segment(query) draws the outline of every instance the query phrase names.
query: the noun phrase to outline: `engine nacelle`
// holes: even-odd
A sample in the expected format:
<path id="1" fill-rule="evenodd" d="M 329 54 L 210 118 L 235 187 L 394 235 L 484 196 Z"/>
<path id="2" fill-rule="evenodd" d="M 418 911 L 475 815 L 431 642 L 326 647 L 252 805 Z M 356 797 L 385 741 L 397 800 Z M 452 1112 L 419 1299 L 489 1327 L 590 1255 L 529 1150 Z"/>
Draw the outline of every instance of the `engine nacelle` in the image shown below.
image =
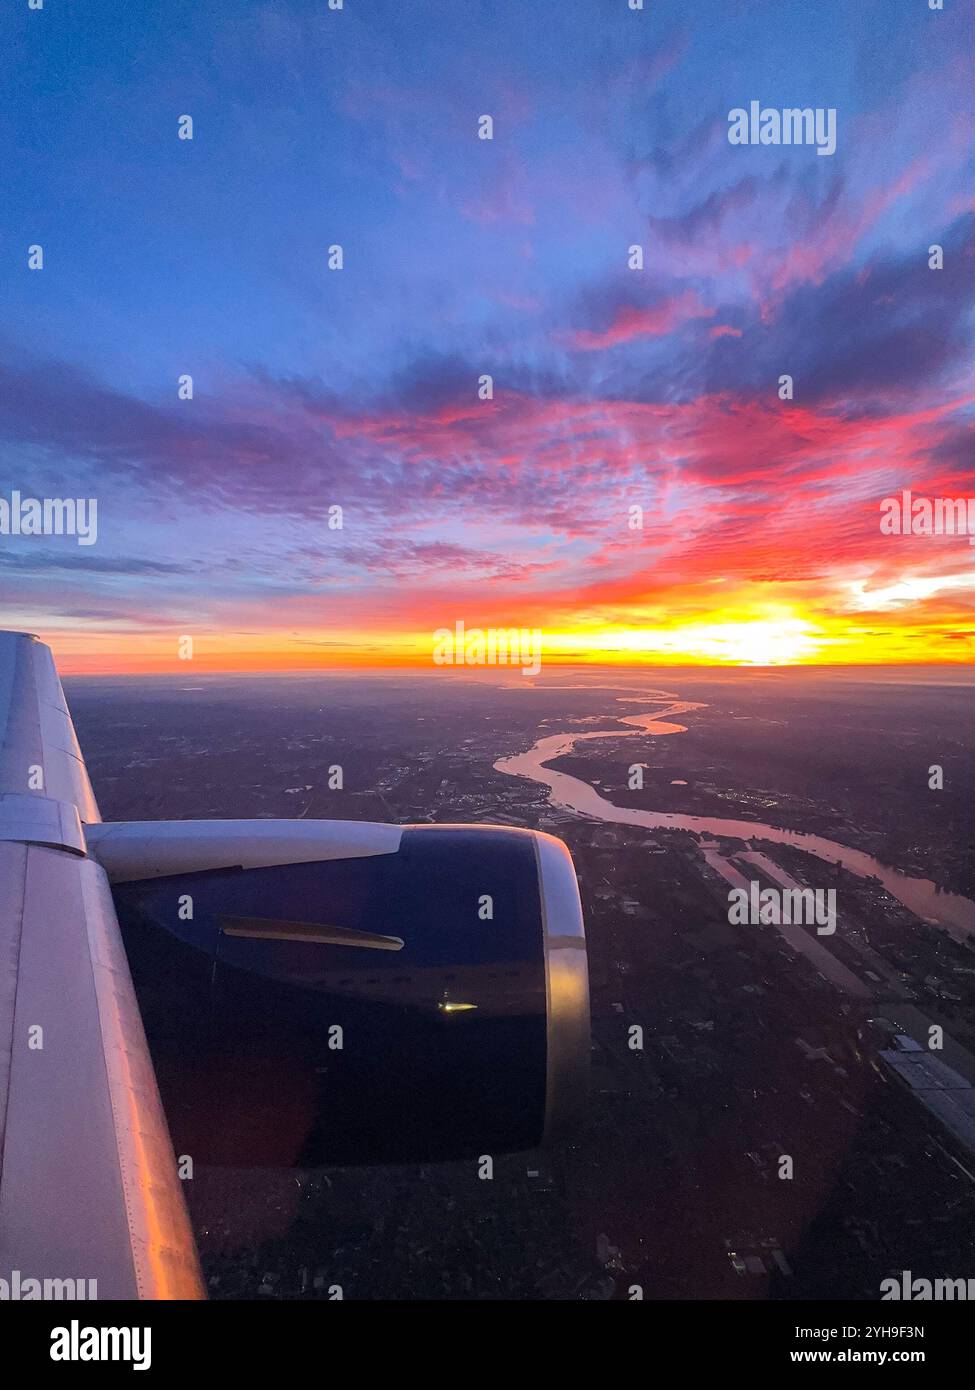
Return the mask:
<path id="1" fill-rule="evenodd" d="M 307 1165 L 447 1158 L 533 1147 L 567 1132 L 586 1101 L 590 1049 L 587 957 L 576 874 L 566 845 L 543 833 L 506 827 L 446 825 L 389 826 L 358 822 L 211 821 L 105 824 L 89 827 L 88 848 L 109 877 L 176 1150 L 205 1163 Z"/>

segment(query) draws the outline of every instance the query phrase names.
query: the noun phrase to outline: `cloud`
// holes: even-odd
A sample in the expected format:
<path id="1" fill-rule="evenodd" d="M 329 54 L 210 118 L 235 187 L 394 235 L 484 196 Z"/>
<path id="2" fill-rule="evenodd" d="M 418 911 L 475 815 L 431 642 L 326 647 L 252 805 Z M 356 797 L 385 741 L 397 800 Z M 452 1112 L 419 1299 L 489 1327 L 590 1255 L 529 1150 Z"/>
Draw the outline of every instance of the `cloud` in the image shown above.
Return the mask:
<path id="1" fill-rule="evenodd" d="M 702 303 L 699 295 L 692 291 L 686 292 L 647 306 L 627 305 L 619 307 L 608 325 L 600 330 L 579 329 L 559 336 L 561 340 L 576 351 L 593 351 L 611 348 L 638 338 L 667 336 L 691 320 L 713 316 L 716 311 Z"/>
<path id="2" fill-rule="evenodd" d="M 163 562 L 131 557 L 103 558 L 89 551 L 66 550 L 62 553 L 37 550 L 33 540 L 21 541 L 26 548 L 16 552 L 0 548 L 0 569 L 12 570 L 38 574 L 51 571 L 80 572 L 90 575 L 149 576 L 177 575 L 186 573 L 188 567 L 186 562 Z"/>

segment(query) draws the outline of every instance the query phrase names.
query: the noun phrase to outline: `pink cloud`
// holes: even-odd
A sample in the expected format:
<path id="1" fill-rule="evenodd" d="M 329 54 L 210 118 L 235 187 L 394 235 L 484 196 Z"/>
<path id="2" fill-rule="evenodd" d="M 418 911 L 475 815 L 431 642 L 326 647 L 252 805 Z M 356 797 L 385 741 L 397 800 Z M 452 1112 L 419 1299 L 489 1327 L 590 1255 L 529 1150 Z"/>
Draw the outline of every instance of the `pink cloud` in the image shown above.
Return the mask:
<path id="1" fill-rule="evenodd" d="M 665 336 L 692 319 L 714 316 L 715 310 L 704 305 L 696 291 L 687 291 L 680 295 L 669 298 L 651 306 L 624 306 L 619 309 L 608 327 L 600 332 L 581 329 L 558 337 L 576 351 L 600 350 L 639 338 Z"/>

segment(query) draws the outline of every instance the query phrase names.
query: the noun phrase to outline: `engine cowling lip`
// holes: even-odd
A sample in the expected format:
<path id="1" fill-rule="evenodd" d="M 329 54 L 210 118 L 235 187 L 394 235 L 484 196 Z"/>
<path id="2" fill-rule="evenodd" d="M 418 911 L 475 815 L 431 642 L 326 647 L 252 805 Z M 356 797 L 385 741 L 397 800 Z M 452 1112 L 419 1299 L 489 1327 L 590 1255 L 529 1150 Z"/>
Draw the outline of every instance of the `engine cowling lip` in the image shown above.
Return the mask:
<path id="1" fill-rule="evenodd" d="M 548 1144 L 566 1136 L 576 1125 L 588 1101 L 591 1051 L 591 1034 L 588 963 L 583 913 L 575 869 L 568 847 L 557 838 L 540 831 L 533 831 L 539 877 L 547 1003 L 546 1095 L 542 1144 Z"/>

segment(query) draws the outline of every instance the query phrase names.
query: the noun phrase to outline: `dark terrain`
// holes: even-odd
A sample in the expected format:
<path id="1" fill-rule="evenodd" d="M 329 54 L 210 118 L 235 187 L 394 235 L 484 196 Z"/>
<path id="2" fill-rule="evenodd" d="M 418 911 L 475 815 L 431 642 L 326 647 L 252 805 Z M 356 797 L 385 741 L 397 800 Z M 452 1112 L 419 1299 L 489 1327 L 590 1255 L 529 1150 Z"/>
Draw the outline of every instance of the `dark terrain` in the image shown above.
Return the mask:
<path id="1" fill-rule="evenodd" d="M 501 820 L 550 830 L 568 840 L 580 875 L 590 949 L 594 1050 L 593 1099 L 588 1127 L 560 1150 L 498 1159 L 493 1182 L 479 1181 L 475 1163 L 291 1173 L 199 1170 L 186 1188 L 212 1297 L 326 1297 L 338 1285 L 346 1298 L 629 1298 L 637 1285 L 645 1298 L 877 1298 L 881 1278 L 905 1268 L 933 1278 L 975 1275 L 975 1159 L 893 1077 L 880 1059 L 900 1006 L 918 1008 L 975 1051 L 975 949 L 915 917 L 873 883 L 840 873 L 846 926 L 829 948 L 857 971 L 865 943 L 898 974 L 867 1002 L 842 995 L 769 929 L 729 926 L 727 884 L 704 864 L 691 834 L 598 823 L 551 807 L 542 786 L 494 771 L 493 762 L 561 729 L 613 728 L 613 719 L 654 707 L 618 698 L 662 690 L 708 706 L 676 717 L 687 733 L 586 743 L 556 763 L 619 805 L 749 819 L 818 833 L 975 899 L 975 730 L 972 673 L 703 672 L 547 672 L 535 683 L 516 674 L 496 682 L 454 673 L 67 681 L 67 694 L 104 819 L 283 816 L 385 820 Z M 804 881 L 817 883 L 810 856 L 777 847 L 776 862 Z M 650 764 L 642 791 L 627 790 L 629 764 Z M 944 765 L 944 791 L 928 790 L 930 765 Z M 329 767 L 342 766 L 344 789 L 328 790 Z M 634 1024 L 644 1028 L 643 1051 L 627 1046 Z M 780 1156 L 792 1156 L 794 1178 L 778 1178 Z"/>

